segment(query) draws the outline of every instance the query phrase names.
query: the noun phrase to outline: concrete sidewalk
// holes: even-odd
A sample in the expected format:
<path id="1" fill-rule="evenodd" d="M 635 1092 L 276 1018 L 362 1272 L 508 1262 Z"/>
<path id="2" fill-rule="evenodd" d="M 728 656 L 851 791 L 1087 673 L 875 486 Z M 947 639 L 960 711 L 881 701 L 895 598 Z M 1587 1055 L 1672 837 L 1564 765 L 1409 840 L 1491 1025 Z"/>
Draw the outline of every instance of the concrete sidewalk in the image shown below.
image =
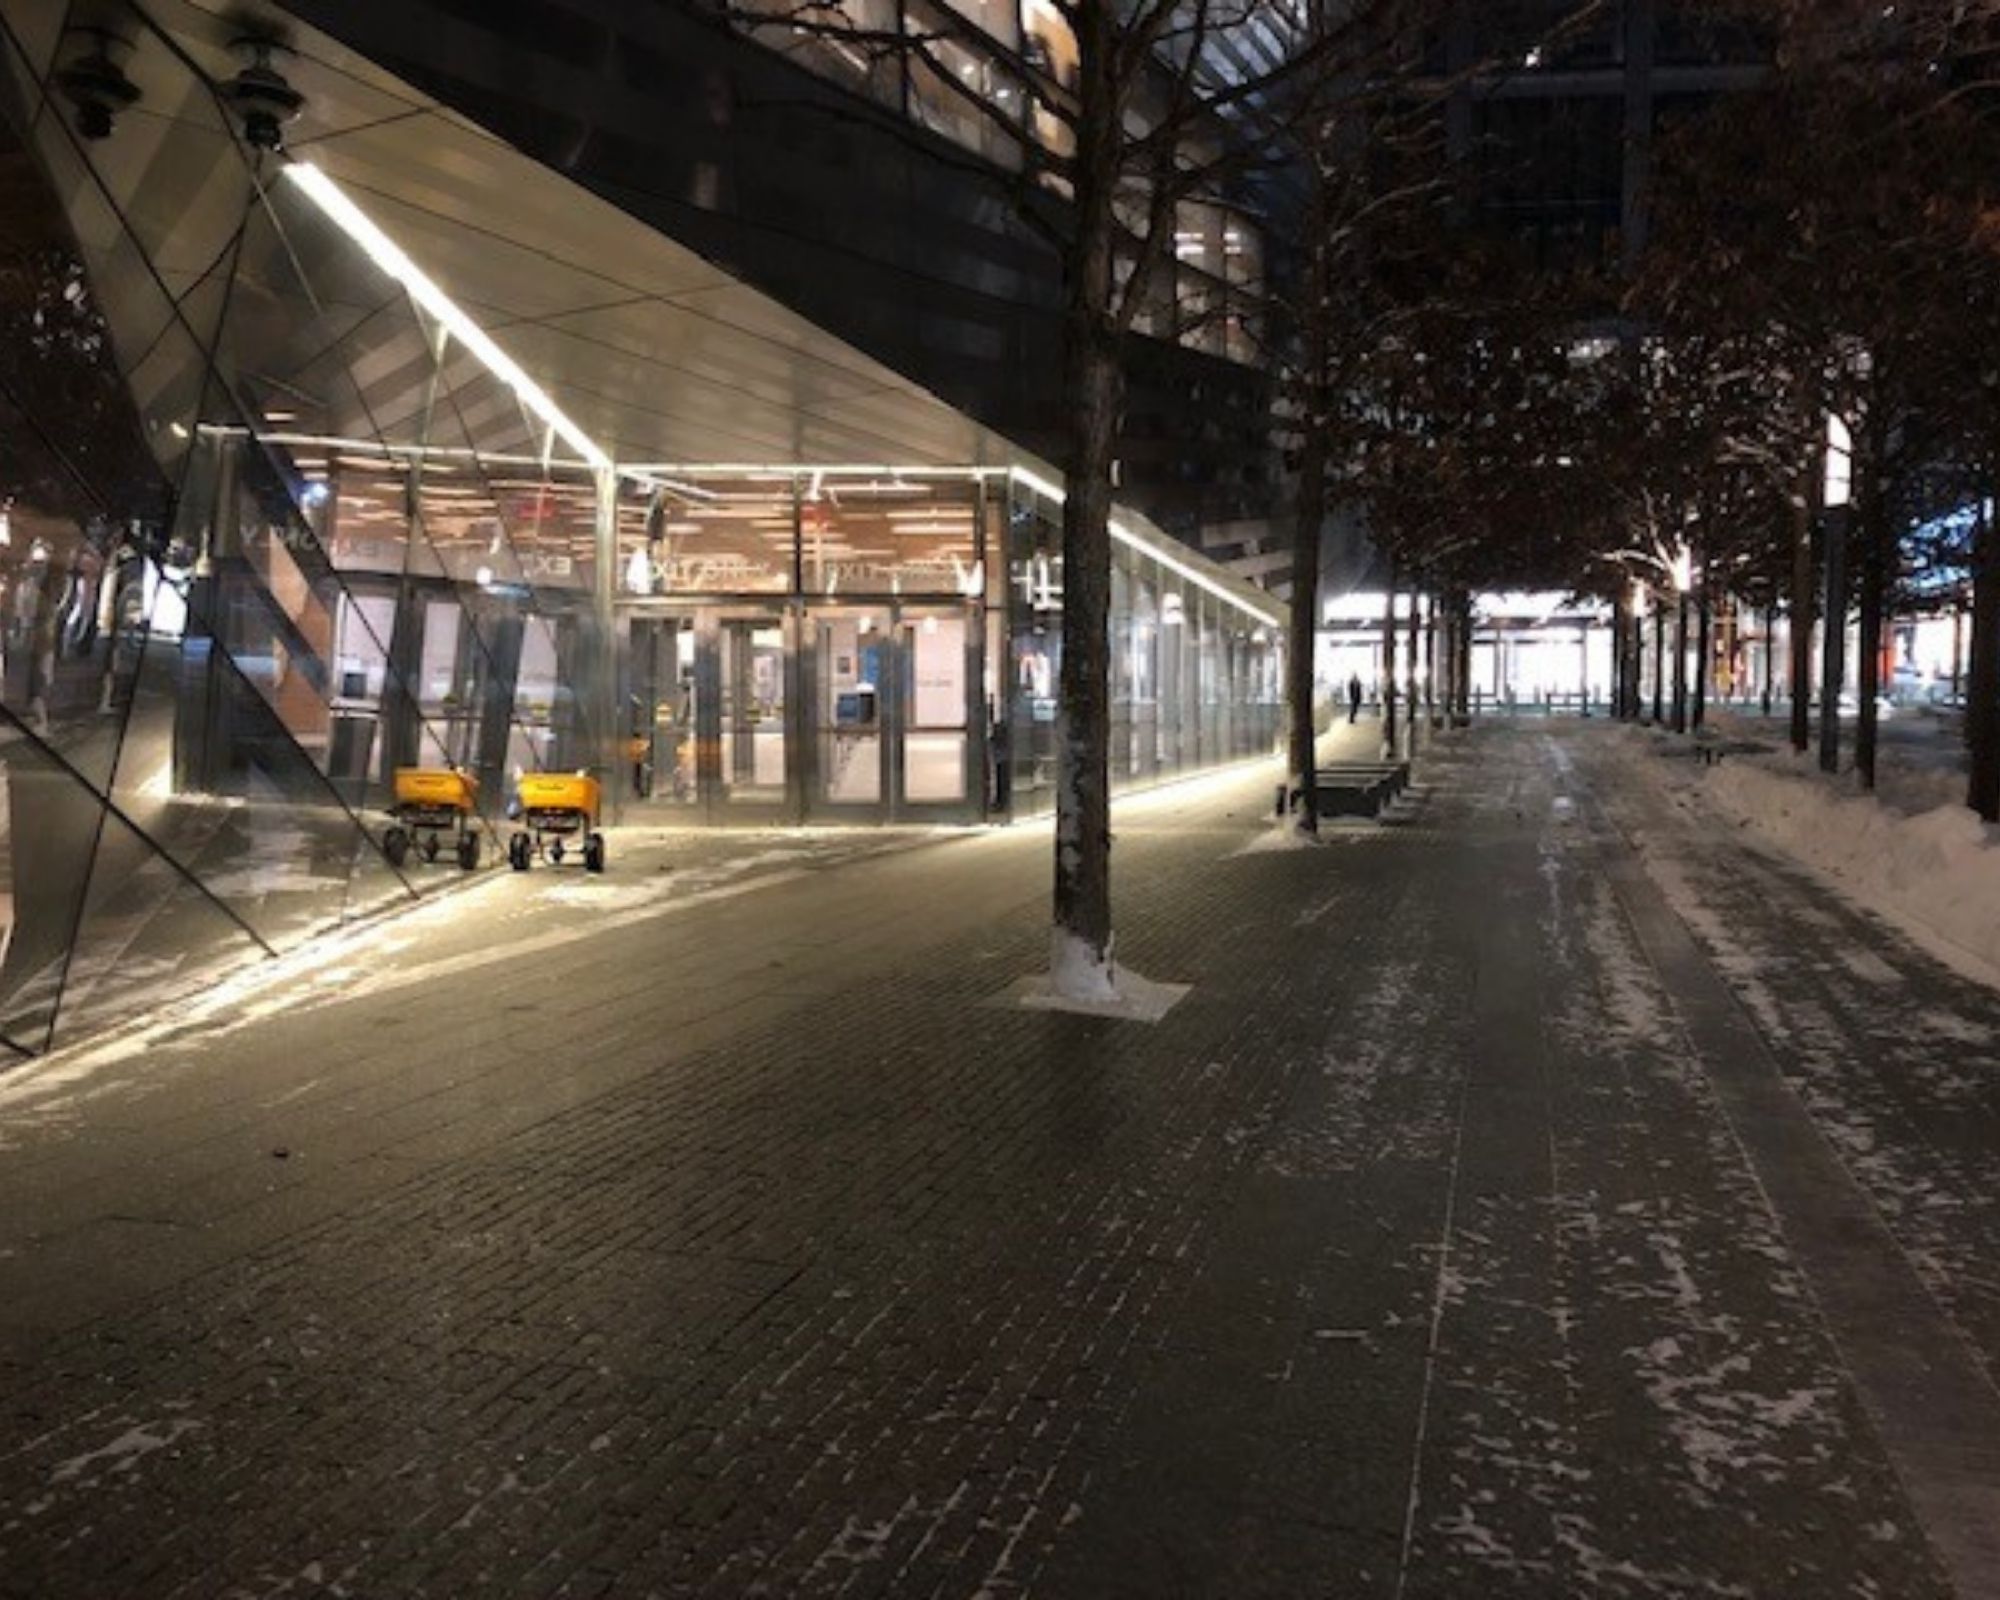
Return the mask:
<path id="1" fill-rule="evenodd" d="M 1115 855 L 1120 959 L 1194 991 L 1156 1027 L 1015 1010 L 995 1000 L 1045 957 L 1049 835 L 1027 828 L 657 891 L 640 876 L 496 882 L 170 1036 L 32 1066 L 0 1084 L 0 1594 L 15 1596 L 1265 1595 L 1986 1594 L 2000 1592 L 1981 1527 L 2000 1473 L 1938 1410 L 1989 1416 L 2000 1219 L 1983 1179 L 2000 1140 L 1996 998 L 1913 955 L 1820 890 L 1663 810 L 1615 729 L 1555 725 L 1443 735 L 1420 767 L 1424 804 L 1405 827 L 1338 827 L 1321 848 L 1265 849 L 1277 763 L 1121 802 Z M 1776 952 L 1801 921 L 1865 988 L 1786 977 Z M 1933 1387 L 1899 1391 L 1889 1345 L 1936 1356 Z M 1883 1062 L 1883 1033 L 1930 1030 Z"/>

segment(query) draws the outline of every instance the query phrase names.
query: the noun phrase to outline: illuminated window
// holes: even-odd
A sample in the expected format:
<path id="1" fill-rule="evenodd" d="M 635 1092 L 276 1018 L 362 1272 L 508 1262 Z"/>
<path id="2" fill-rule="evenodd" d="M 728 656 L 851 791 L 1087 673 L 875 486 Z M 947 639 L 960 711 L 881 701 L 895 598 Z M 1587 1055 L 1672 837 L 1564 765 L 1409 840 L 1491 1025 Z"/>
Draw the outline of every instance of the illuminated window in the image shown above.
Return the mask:
<path id="1" fill-rule="evenodd" d="M 1261 348 L 1261 290 L 1264 266 L 1264 248 L 1261 230 L 1240 214 L 1212 203 L 1186 202 L 1178 209 L 1174 247 L 1180 340 L 1191 347 L 1245 362 L 1256 360 Z"/>
<path id="2" fill-rule="evenodd" d="M 911 0 L 906 10 L 905 27 L 920 42 L 910 59 L 910 115 L 915 121 L 1004 166 L 1018 166 L 1022 155 L 1015 131 L 1023 120 L 1025 95 L 1022 84 L 990 51 L 937 7 Z"/>
<path id="3" fill-rule="evenodd" d="M 900 109 L 902 78 L 901 53 L 888 42 L 900 28 L 896 0 L 840 0 L 815 6 L 813 22 L 745 22 L 745 26 L 760 43 L 790 57 L 817 74 L 851 86 L 880 103 Z M 741 0 L 741 10 L 783 19 L 798 13 L 797 0 Z"/>
<path id="4" fill-rule="evenodd" d="M 1018 49 L 1020 45 L 1020 22 L 1016 0 L 945 0 L 950 8 L 966 18 L 991 37 L 1011 49 Z"/>

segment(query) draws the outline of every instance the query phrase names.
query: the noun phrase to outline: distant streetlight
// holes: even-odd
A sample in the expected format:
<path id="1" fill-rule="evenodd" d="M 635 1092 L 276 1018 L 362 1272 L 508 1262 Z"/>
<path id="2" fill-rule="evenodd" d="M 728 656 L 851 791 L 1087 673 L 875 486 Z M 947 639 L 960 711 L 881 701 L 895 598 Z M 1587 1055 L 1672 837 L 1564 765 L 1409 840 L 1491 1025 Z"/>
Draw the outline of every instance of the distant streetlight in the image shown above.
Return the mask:
<path id="1" fill-rule="evenodd" d="M 1846 507 L 1850 503 L 1852 478 L 1852 446 L 1850 430 L 1839 413 L 1829 413 L 1827 421 L 1827 437 L 1825 450 L 1823 504 L 1828 510 Z"/>

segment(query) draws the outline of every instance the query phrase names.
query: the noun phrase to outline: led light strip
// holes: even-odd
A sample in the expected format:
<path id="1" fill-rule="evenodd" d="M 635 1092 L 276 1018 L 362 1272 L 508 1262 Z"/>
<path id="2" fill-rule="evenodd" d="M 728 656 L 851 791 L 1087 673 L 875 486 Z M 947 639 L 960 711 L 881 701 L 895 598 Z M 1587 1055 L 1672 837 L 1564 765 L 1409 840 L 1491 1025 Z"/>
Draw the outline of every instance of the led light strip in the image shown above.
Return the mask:
<path id="1" fill-rule="evenodd" d="M 285 174 L 382 270 L 391 277 L 516 394 L 523 404 L 594 469 L 617 471 L 609 455 L 557 406 L 551 397 L 315 164 L 299 159 L 286 165 Z M 1282 618 L 1241 599 L 1207 576 L 1144 540 L 1114 518 L 1109 526 L 1113 536 L 1239 610 L 1272 626 L 1283 626 Z M 1059 505 L 1066 499 L 1063 490 L 1024 468 L 911 469 L 851 464 L 819 471 L 959 475 L 979 479 L 1005 473 Z M 645 468 L 624 468 L 623 474 L 650 483 Z M 786 470 L 739 467 L 734 471 Z"/>
<path id="2" fill-rule="evenodd" d="M 353 203 L 332 179 L 310 161 L 294 161 L 285 168 L 286 175 L 382 270 L 403 287 L 492 373 L 514 391 L 523 404 L 593 468 L 611 470 L 611 459 L 487 333 L 407 256 L 384 232 Z"/>
<path id="3" fill-rule="evenodd" d="M 653 474 L 672 473 L 699 475 L 787 478 L 801 476 L 922 478 L 973 481 L 1007 477 L 1016 469 L 999 467 L 832 463 L 733 463 L 729 462 L 667 463 L 640 462 L 622 466 L 620 470 Z"/>

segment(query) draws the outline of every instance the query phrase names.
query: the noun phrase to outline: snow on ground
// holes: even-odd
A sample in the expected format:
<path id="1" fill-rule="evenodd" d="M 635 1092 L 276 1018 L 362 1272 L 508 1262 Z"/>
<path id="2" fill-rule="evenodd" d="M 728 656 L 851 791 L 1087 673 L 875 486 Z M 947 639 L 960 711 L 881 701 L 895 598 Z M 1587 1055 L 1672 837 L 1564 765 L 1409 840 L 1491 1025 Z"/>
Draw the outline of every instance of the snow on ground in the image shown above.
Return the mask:
<path id="1" fill-rule="evenodd" d="M 1988 982 L 2000 982 L 2000 828 L 1985 825 L 1962 802 L 1964 779 L 1945 765 L 1914 760 L 1883 768 L 1885 798 L 1860 793 L 1847 773 L 1834 778 L 1819 772 L 1813 760 L 1782 747 L 1766 753 L 1731 753 L 1712 766 L 1690 766 L 1694 791 L 1714 809 L 1764 842 L 1834 881 L 1848 896 L 1916 934 L 1959 969 Z"/>

